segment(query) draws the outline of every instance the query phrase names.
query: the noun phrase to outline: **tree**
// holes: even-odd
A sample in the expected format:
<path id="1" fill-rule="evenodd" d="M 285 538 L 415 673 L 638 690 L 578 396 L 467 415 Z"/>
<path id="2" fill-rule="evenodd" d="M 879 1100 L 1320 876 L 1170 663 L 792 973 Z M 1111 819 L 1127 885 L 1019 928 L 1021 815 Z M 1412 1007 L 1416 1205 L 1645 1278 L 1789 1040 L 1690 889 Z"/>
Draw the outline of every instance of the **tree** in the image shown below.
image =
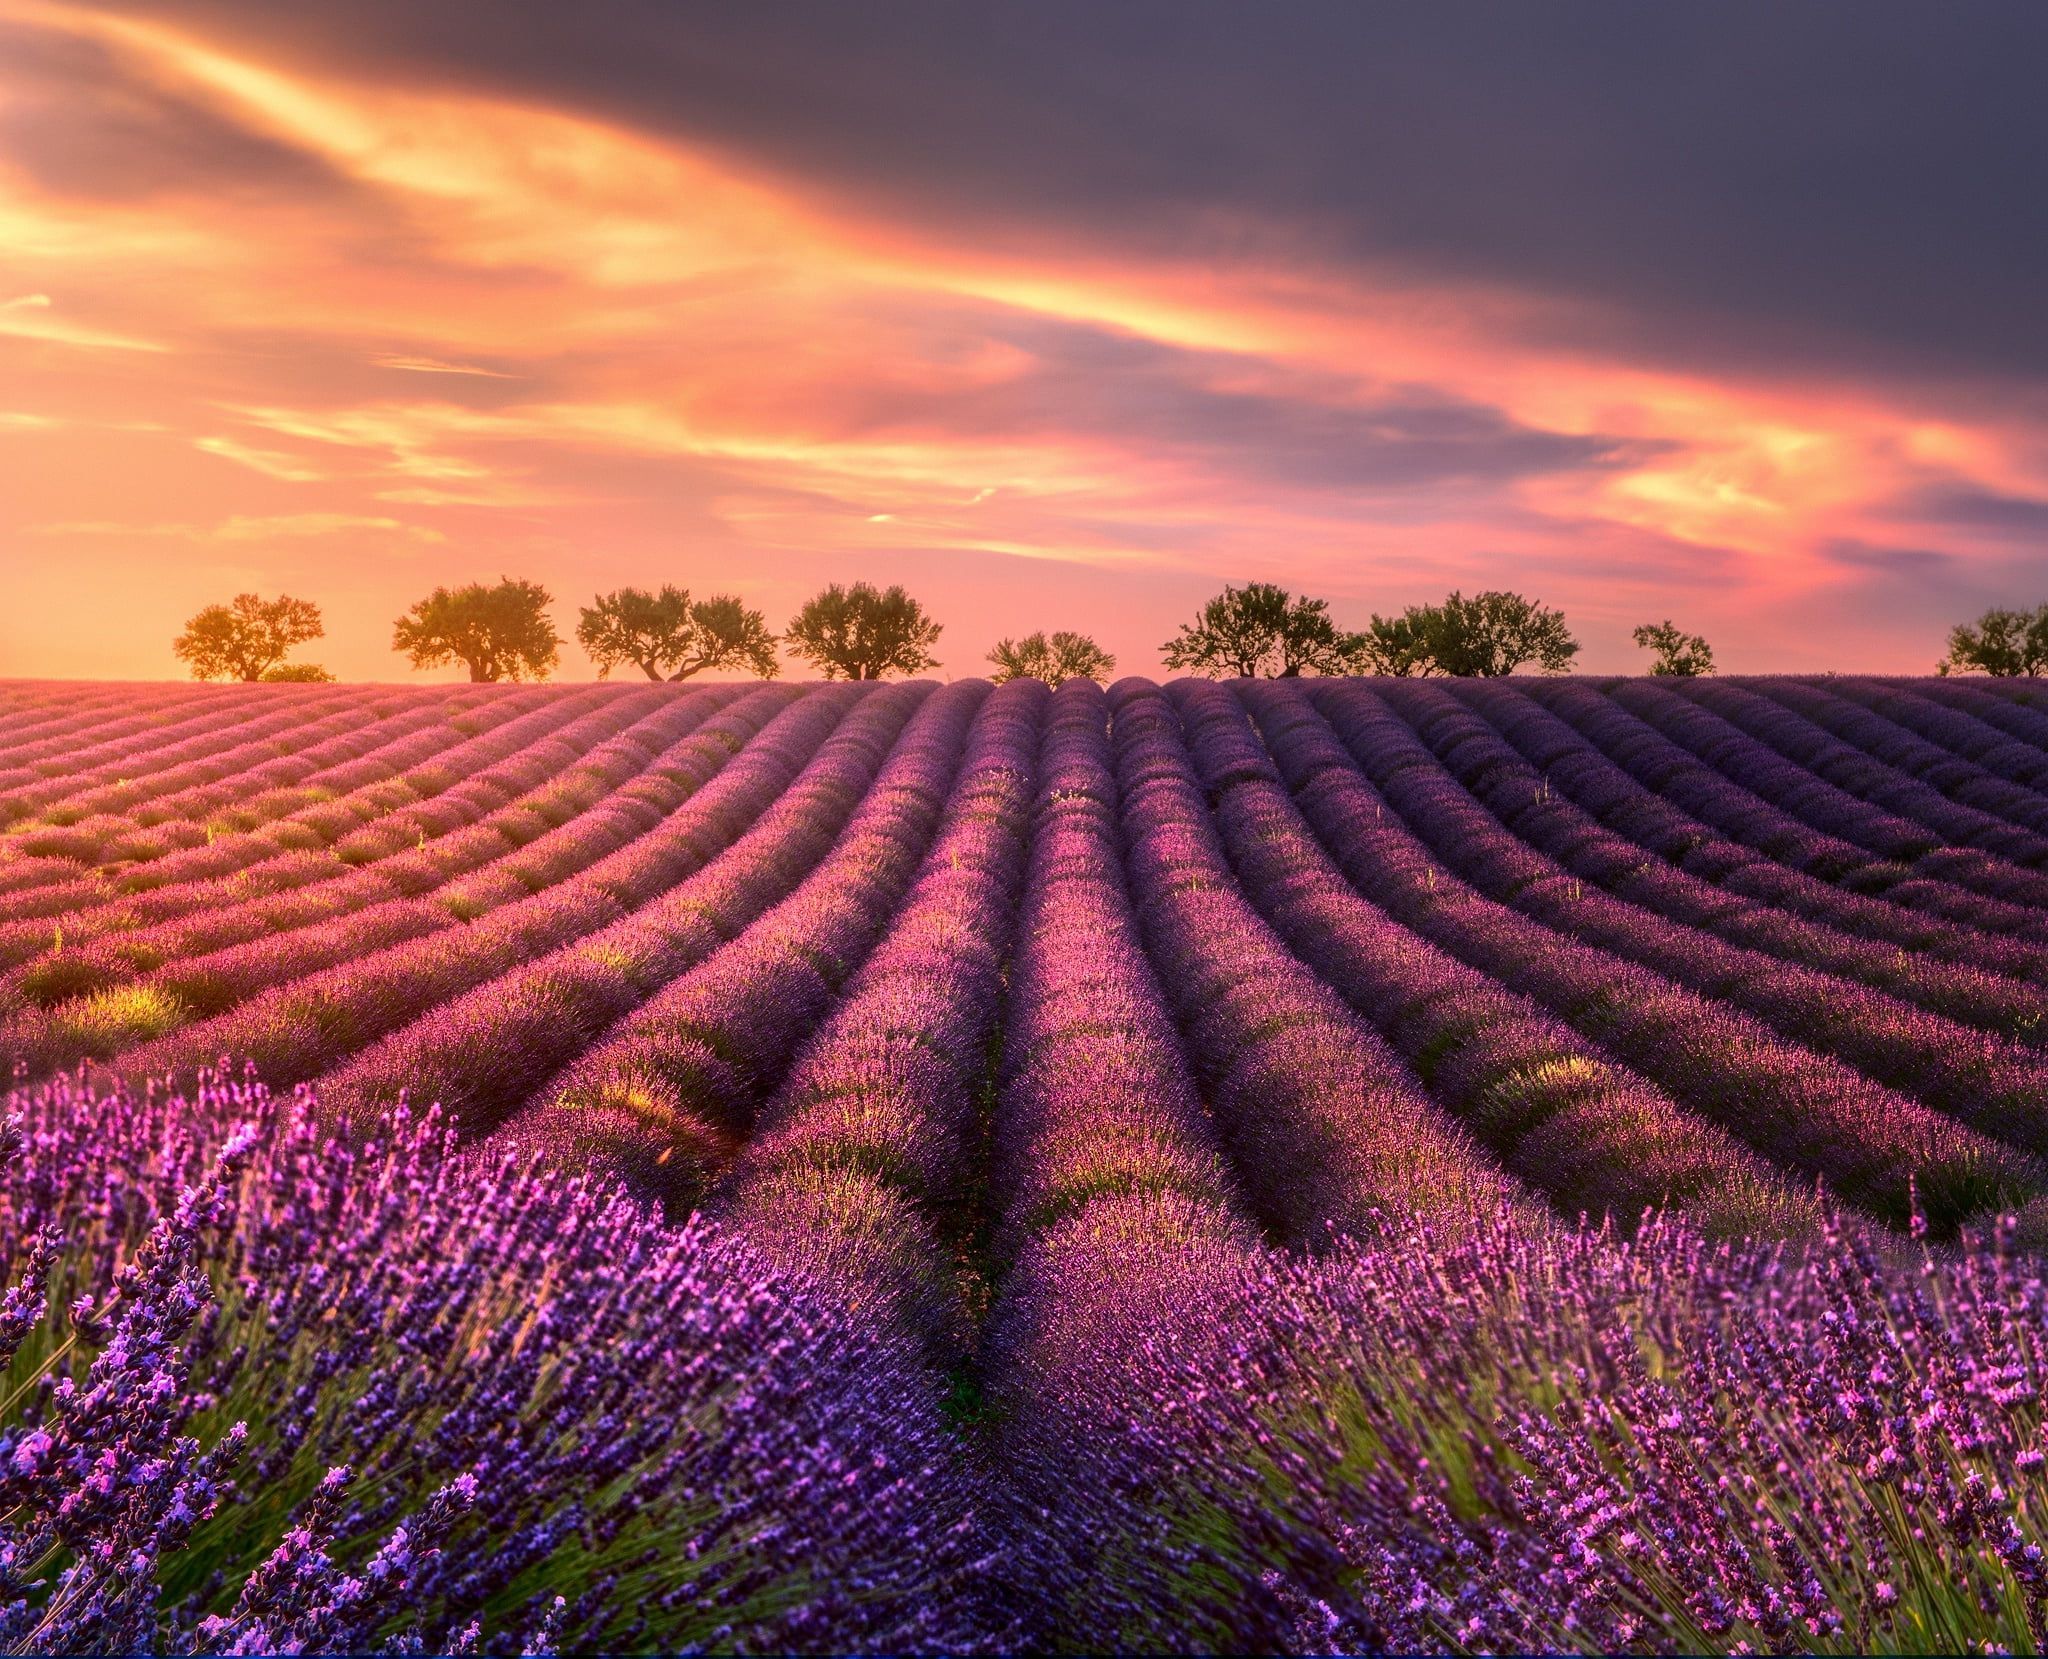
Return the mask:
<path id="1" fill-rule="evenodd" d="M 1694 677 L 1713 673 L 1713 652 L 1704 636 L 1682 632 L 1668 619 L 1661 623 L 1639 625 L 1632 635 L 1637 646 L 1654 650 L 1656 654 L 1651 670 L 1652 675 L 1666 677 Z"/>
<path id="2" fill-rule="evenodd" d="M 174 654 L 189 664 L 195 679 L 260 681 L 280 667 L 292 647 L 325 634 L 319 607 L 312 602 L 284 596 L 267 601 L 252 593 L 238 594 L 229 605 L 208 605 L 189 620 L 185 631 L 173 641 Z"/>
<path id="3" fill-rule="evenodd" d="M 1951 631 L 1948 657 L 1936 666 L 1941 674 L 1977 670 L 1996 677 L 2037 676 L 2048 670 L 2048 602 L 2030 611 L 1995 608 L 1986 611 L 1975 623 L 1957 624 Z"/>
<path id="4" fill-rule="evenodd" d="M 440 586 L 395 623 L 392 649 L 408 652 L 415 667 L 430 668 L 458 661 L 467 665 L 472 683 L 545 679 L 556 663 L 561 640 L 545 611 L 553 596 L 540 584 L 507 578 L 495 586 L 473 583 L 454 590 Z"/>
<path id="5" fill-rule="evenodd" d="M 1274 584 L 1254 583 L 1240 587 L 1230 586 L 1204 606 L 1194 623 L 1183 624 L 1177 636 L 1162 647 L 1165 666 L 1217 677 L 1294 677 L 1307 672 L 1332 674 L 1350 671 L 1358 654 L 1358 636 L 1339 631 L 1327 613 L 1327 601 L 1293 596 Z"/>
<path id="6" fill-rule="evenodd" d="M 1071 678 L 1103 680 L 1115 668 L 1115 658 L 1086 635 L 1065 631 L 1055 632 L 1048 637 L 1042 630 L 1013 641 L 1006 637 L 988 652 L 988 659 L 995 669 L 991 677 L 998 684 L 1017 678 L 1036 678 L 1055 688 Z"/>
<path id="7" fill-rule="evenodd" d="M 1567 628 L 1563 614 L 1510 592 L 1487 591 L 1467 599 L 1455 590 L 1439 606 L 1412 606 L 1399 618 L 1374 617 L 1364 634 L 1353 636 L 1356 659 L 1376 673 L 1500 677 L 1531 661 L 1550 672 L 1564 671 L 1580 647 Z"/>
<path id="8" fill-rule="evenodd" d="M 1416 607 L 1401 616 L 1386 618 L 1374 614 L 1366 630 L 1356 636 L 1355 661 L 1360 672 L 1401 677 L 1427 675 L 1436 671 L 1425 624 L 1428 607 Z"/>
<path id="9" fill-rule="evenodd" d="M 306 663 L 286 663 L 267 669 L 261 676 L 263 683 L 329 683 L 335 680 L 335 675 L 319 664 Z"/>
<path id="10" fill-rule="evenodd" d="M 834 583 L 805 603 L 783 636 L 792 649 L 815 664 L 826 679 L 875 680 L 891 672 L 914 674 L 938 665 L 930 650 L 942 631 L 942 625 L 928 619 L 921 605 L 897 585 L 881 591 L 862 581 L 849 588 Z"/>
<path id="11" fill-rule="evenodd" d="M 582 611 L 576 630 L 578 640 L 596 664 L 600 679 L 625 662 L 637 665 L 650 680 L 682 681 L 702 671 L 744 667 L 763 678 L 774 678 L 779 671 L 772 636 L 760 611 L 748 609 L 735 596 L 721 595 L 694 602 L 687 591 L 665 584 L 656 595 L 630 587 L 600 597 Z"/>

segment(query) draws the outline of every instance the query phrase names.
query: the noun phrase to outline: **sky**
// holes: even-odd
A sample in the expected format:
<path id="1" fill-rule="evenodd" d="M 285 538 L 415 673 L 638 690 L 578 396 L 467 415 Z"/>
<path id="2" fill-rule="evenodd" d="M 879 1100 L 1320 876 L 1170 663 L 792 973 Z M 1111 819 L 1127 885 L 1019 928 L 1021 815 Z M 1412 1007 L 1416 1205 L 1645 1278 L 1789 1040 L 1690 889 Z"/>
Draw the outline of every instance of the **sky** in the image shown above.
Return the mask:
<path id="1" fill-rule="evenodd" d="M 827 581 L 903 582 L 944 623 L 942 672 L 977 673 L 993 640 L 1043 627 L 1089 631 L 1132 673 L 1157 673 L 1159 645 L 1226 581 L 1268 580 L 1326 598 L 1346 626 L 1460 589 L 1513 588 L 1567 612 L 1589 671 L 1641 671 L 1633 625 L 1667 617 L 1709 636 L 1725 671 L 1930 672 L 1954 620 L 2048 595 L 2048 7 L 1982 4 L 1213 4 L 1208 0 L 678 6 L 668 0 L 0 0 L 0 676 L 162 678 L 180 672 L 169 642 L 194 609 L 246 589 L 316 599 L 328 636 L 300 653 L 353 680 L 413 677 L 389 645 L 392 620 L 432 587 L 511 575 L 544 582 L 565 638 L 591 596 L 626 584 L 738 593 L 778 626 Z M 594 672 L 571 642 L 562 676 Z"/>

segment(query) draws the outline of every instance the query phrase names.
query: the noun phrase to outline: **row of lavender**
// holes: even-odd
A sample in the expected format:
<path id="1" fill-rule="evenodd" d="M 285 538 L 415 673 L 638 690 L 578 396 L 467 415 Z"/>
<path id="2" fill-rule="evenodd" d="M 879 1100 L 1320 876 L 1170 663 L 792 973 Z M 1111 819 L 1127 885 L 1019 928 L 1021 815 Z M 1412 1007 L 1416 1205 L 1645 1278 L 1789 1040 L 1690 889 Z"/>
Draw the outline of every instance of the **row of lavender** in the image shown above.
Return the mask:
<path id="1" fill-rule="evenodd" d="M 2041 949 L 2029 814 L 2043 716 L 1982 687 L 1779 684 L 1694 688 L 1333 683 L 1243 689 L 1127 683 L 1115 693 L 1119 820 L 1144 940 L 1253 1217 L 1294 1243 L 1365 1225 L 1399 1171 L 1406 1189 L 1501 1190 L 1500 1165 L 1569 1214 L 1687 1202 L 1715 1230 L 1810 1231 L 1812 1179 L 1897 1224 L 1917 1201 L 1939 1231 L 2042 1193 Z M 753 1113 L 886 923 L 933 828 L 977 685 L 927 696 L 922 688 L 499 695 L 473 735 L 407 697 L 269 767 L 242 834 L 12 890 L 20 964 L 0 982 L 0 1042 L 36 1072 L 103 1054 L 126 1074 L 181 1077 L 228 1053 L 372 1120 L 407 1085 L 446 1103 L 472 1132 L 514 1119 L 536 1144 L 586 1136 L 688 1200 L 745 1142 Z M 132 817 L 148 799 L 171 825 L 220 806 L 222 771 L 273 741 L 280 710 L 261 701 L 159 750 L 155 770 L 105 783 L 143 734 L 76 749 L 68 791 L 47 776 L 18 794 L 85 826 L 112 789 Z M 1877 810 L 1877 799 L 1999 851 L 1969 855 Z M 58 740 L 31 721 L 5 754 L 26 775 Z M 1896 863 L 1916 832 L 1947 875 L 1932 881 Z M 323 858 L 280 846 L 279 828 L 340 836 Z M 774 1030 L 736 1009 L 767 994 L 788 1008 Z M 332 692 L 293 704 L 309 735 L 327 719 Z M 1809 767 L 1780 788 L 1785 749 Z"/>

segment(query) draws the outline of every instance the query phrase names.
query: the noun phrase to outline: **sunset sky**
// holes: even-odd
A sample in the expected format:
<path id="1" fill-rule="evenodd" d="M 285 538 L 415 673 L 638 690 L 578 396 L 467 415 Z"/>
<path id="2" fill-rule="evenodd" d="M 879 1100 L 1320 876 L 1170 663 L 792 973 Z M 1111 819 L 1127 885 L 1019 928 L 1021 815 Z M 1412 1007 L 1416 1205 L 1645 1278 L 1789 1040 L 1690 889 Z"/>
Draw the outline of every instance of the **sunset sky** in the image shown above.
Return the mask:
<path id="1" fill-rule="evenodd" d="M 2048 592 L 2048 8 L 2030 5 L 1255 5 L 1079 3 L 687 6 L 664 0 L 0 0 L 0 675 L 174 676 L 170 639 L 197 606 L 247 588 L 317 599 L 329 637 L 303 653 L 349 678 L 408 678 L 390 622 L 431 586 L 510 574 L 546 582 L 564 635 L 592 593 L 629 583 L 740 592 L 778 626 L 826 580 L 902 581 L 945 622 L 944 671 L 977 673 L 994 638 L 1039 627 L 1090 630 L 1133 672 L 1157 673 L 1159 642 L 1224 580 L 1268 579 L 1327 597 L 1345 624 L 1459 588 L 1514 587 L 1568 612 L 1589 670 L 1639 671 L 1631 626 L 1668 616 L 1711 637 L 1725 670 L 1931 671 L 1951 620 Z"/>

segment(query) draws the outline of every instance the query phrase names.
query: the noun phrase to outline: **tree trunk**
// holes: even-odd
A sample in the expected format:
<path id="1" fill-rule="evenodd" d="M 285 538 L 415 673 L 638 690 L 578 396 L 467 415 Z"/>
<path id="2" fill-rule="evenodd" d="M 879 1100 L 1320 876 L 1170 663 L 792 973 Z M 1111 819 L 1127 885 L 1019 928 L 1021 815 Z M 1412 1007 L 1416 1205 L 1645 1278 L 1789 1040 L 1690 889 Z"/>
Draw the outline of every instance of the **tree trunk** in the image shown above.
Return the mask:
<path id="1" fill-rule="evenodd" d="M 495 675 L 490 672 L 486 664 L 476 661 L 470 661 L 469 666 L 471 683 L 494 683 Z"/>
<path id="2" fill-rule="evenodd" d="M 663 678 L 657 666 L 651 659 L 641 659 L 638 664 L 642 669 L 648 680 L 659 683 Z"/>

